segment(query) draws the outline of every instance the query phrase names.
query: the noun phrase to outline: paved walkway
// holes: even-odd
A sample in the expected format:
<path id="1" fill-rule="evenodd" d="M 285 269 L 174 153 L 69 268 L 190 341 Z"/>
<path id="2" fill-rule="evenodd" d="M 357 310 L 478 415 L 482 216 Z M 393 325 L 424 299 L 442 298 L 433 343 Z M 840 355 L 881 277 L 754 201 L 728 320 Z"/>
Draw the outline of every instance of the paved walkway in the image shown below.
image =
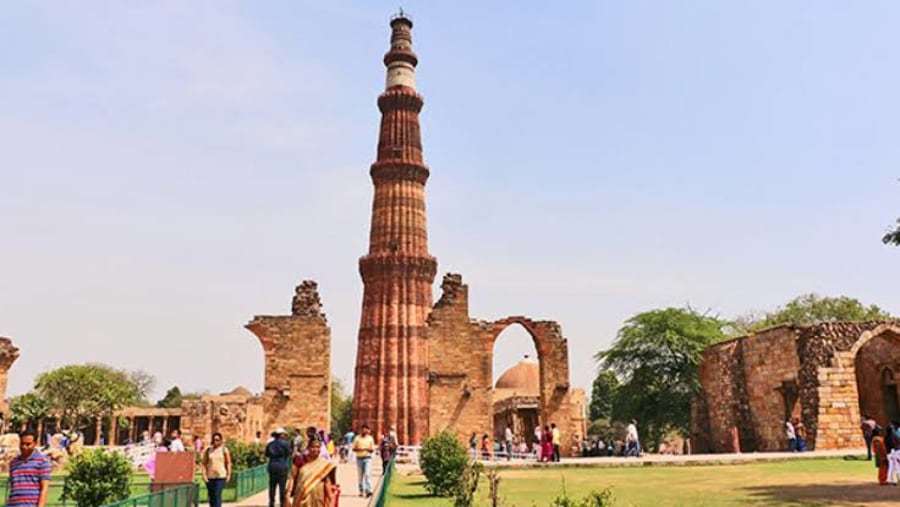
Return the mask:
<path id="1" fill-rule="evenodd" d="M 337 469 L 337 481 L 340 486 L 341 491 L 340 502 L 341 507 L 364 507 L 369 505 L 370 499 L 360 497 L 357 488 L 358 483 L 356 465 L 353 461 L 346 463 L 338 464 Z M 268 507 L 268 491 L 266 490 L 249 497 L 238 503 L 226 504 L 237 507 Z M 381 478 L 381 459 L 372 459 L 373 470 L 372 477 L 373 483 L 373 487 L 376 487 Z"/>
<path id="2" fill-rule="evenodd" d="M 489 466 L 510 467 L 543 467 L 562 466 L 607 467 L 650 466 L 706 465 L 727 464 L 766 461 L 779 461 L 801 459 L 837 458 L 848 456 L 865 456 L 866 448 L 852 449 L 798 452 L 759 452 L 732 454 L 661 455 L 647 454 L 639 458 L 613 457 L 563 458 L 561 462 L 555 463 L 541 463 L 531 460 L 496 461 L 484 464 Z"/>

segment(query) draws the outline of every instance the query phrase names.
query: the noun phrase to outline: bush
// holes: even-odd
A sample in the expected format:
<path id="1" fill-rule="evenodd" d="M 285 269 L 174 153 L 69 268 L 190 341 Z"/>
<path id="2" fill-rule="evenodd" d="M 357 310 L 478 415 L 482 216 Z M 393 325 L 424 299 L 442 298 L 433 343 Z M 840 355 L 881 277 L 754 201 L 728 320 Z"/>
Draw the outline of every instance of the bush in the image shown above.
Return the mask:
<path id="1" fill-rule="evenodd" d="M 451 496 L 456 494 L 459 488 L 461 479 L 469 463 L 469 457 L 466 449 L 452 433 L 446 431 L 442 431 L 425 440 L 420 451 L 420 466 L 426 478 L 425 489 L 434 496 Z"/>
<path id="2" fill-rule="evenodd" d="M 599 492 L 594 490 L 584 497 L 580 499 L 570 497 L 565 490 L 565 483 L 563 480 L 563 490 L 562 495 L 556 497 L 551 503 L 551 507 L 610 507 L 613 503 L 612 492 L 609 487 Z"/>
<path id="3" fill-rule="evenodd" d="M 233 472 L 241 471 L 261 465 L 265 464 L 267 460 L 265 456 L 265 449 L 263 444 L 257 444 L 230 440 L 226 442 L 226 446 L 231 456 Z"/>
<path id="4" fill-rule="evenodd" d="M 131 491 L 132 465 L 128 458 L 122 454 L 96 449 L 81 454 L 73 458 L 68 465 L 68 475 L 63 488 L 63 499 L 72 500 L 80 507 L 97 507 L 128 498 Z"/>

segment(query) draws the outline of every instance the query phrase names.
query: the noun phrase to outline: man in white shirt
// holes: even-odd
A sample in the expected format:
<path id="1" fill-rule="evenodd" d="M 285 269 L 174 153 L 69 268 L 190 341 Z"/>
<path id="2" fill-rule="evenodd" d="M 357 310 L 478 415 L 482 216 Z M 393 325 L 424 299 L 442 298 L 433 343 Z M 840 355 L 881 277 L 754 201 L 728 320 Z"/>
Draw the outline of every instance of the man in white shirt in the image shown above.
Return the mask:
<path id="1" fill-rule="evenodd" d="M 506 452 L 507 454 L 507 460 L 509 461 L 511 458 L 513 450 L 513 433 L 510 427 L 507 425 L 504 432 Z"/>
<path id="2" fill-rule="evenodd" d="M 639 437 L 637 427 L 637 420 L 633 418 L 626 428 L 626 456 L 633 455 L 637 458 L 641 454 Z"/>
<path id="3" fill-rule="evenodd" d="M 785 435 L 788 441 L 788 451 L 792 452 L 796 450 L 796 431 L 790 419 L 786 419 L 784 427 L 785 431 Z"/>
<path id="4" fill-rule="evenodd" d="M 181 435 L 180 430 L 174 429 L 171 433 L 171 439 L 169 449 L 172 452 L 183 452 L 186 450 L 184 445 L 181 439 Z"/>

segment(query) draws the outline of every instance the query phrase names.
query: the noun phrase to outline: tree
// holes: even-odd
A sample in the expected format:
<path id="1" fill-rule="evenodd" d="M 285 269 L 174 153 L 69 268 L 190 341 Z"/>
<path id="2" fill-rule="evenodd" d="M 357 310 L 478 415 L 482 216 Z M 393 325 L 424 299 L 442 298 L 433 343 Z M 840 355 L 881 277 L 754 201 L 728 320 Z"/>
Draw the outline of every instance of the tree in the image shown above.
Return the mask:
<path id="1" fill-rule="evenodd" d="M 602 369 L 613 371 L 622 381 L 612 412 L 622 417 L 638 419 L 651 447 L 657 446 L 667 432 L 674 430 L 684 435 L 689 433 L 691 401 L 700 388 L 697 369 L 703 349 L 727 337 L 725 331 L 730 323 L 715 317 L 700 314 L 691 309 L 667 308 L 640 313 L 630 318 L 620 330 L 611 348 L 594 355 Z"/>
<path id="2" fill-rule="evenodd" d="M 128 376 L 133 385 L 134 385 L 140 399 L 140 404 L 150 406 L 149 397 L 156 383 L 155 377 L 143 370 L 139 370 L 129 371 Z"/>
<path id="3" fill-rule="evenodd" d="M 589 408 L 590 420 L 605 419 L 612 419 L 613 407 L 620 387 L 620 383 L 614 372 L 609 370 L 600 370 L 597 375 L 593 383 L 590 403 Z"/>
<path id="4" fill-rule="evenodd" d="M 82 428 L 103 416 L 110 416 L 117 410 L 123 407 L 139 403 L 141 399 L 139 388 L 126 372 L 101 364 L 67 365 L 41 374 L 36 378 L 35 391 L 46 400 L 51 409 L 58 412 L 62 424 Z"/>
<path id="5" fill-rule="evenodd" d="M 793 324 L 797 325 L 839 321 L 866 321 L 889 320 L 893 318 L 889 313 L 884 311 L 875 305 L 865 306 L 859 300 L 845 296 L 835 297 L 824 297 L 811 293 L 796 297 L 785 305 L 748 326 L 749 331 L 755 331 L 783 324 Z"/>
<path id="6" fill-rule="evenodd" d="M 156 402 L 156 408 L 180 408 L 184 397 L 183 396 L 178 386 L 174 386 L 166 392 L 163 398 Z"/>
<path id="7" fill-rule="evenodd" d="M 352 397 L 345 394 L 343 383 L 338 379 L 333 379 L 331 393 L 331 419 L 330 430 L 335 439 L 349 430 L 352 423 Z"/>
<path id="8" fill-rule="evenodd" d="M 896 224 L 892 230 L 886 233 L 882 240 L 886 244 L 900 246 L 900 219 L 898 219 Z"/>
<path id="9" fill-rule="evenodd" d="M 68 474 L 64 482 L 63 493 L 63 499 L 72 499 L 80 507 L 98 507 L 125 499 L 130 495 L 132 474 L 132 466 L 130 460 L 123 454 L 115 452 L 107 452 L 102 449 L 95 449 L 74 457 L 67 467 Z"/>
<path id="10" fill-rule="evenodd" d="M 47 416 L 50 408 L 48 404 L 44 399 L 33 392 L 30 392 L 25 394 L 13 397 L 9 402 L 9 419 L 15 429 L 26 428 L 35 429 Z"/>

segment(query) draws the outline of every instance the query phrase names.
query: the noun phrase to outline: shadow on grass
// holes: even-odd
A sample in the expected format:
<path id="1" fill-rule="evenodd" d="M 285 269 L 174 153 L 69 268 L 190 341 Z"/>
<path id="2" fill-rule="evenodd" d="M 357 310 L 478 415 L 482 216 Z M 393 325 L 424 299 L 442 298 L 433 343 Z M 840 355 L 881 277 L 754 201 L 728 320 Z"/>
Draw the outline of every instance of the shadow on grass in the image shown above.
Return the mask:
<path id="1" fill-rule="evenodd" d="M 803 504 L 828 505 L 836 503 L 843 504 L 864 504 L 872 502 L 896 502 L 900 493 L 894 486 L 879 486 L 876 481 L 870 482 L 834 484 L 773 485 L 747 487 L 743 489 L 751 494 L 754 499 L 766 505 L 773 505 L 798 502 Z"/>
<path id="2" fill-rule="evenodd" d="M 435 498 L 430 494 L 426 491 L 424 491 L 424 487 L 427 482 L 423 480 L 408 483 L 410 487 L 423 490 L 419 492 L 408 492 L 404 493 L 396 492 L 392 492 L 392 496 L 393 496 L 399 499 L 414 499 Z"/>

